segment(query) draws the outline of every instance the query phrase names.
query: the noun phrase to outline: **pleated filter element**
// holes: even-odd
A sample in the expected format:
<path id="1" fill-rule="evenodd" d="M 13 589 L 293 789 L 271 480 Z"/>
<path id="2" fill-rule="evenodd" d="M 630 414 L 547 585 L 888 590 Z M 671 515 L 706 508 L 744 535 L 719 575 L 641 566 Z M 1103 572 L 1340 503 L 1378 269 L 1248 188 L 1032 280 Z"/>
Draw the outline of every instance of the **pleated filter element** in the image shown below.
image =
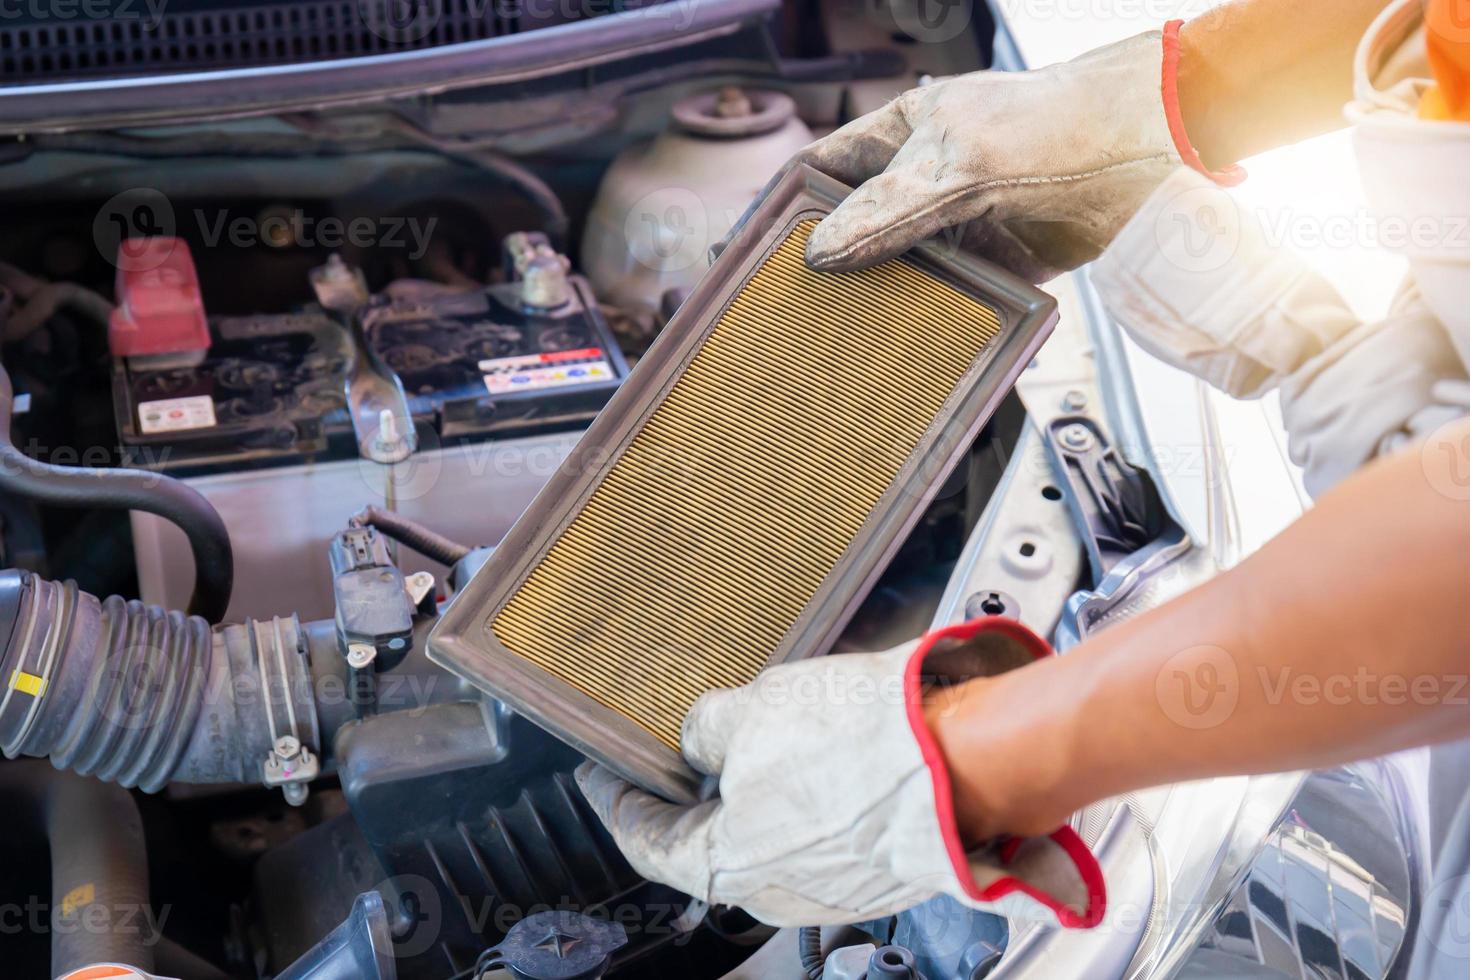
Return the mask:
<path id="1" fill-rule="evenodd" d="M 984 345 L 994 340 L 1001 326 L 995 311 L 900 260 L 842 277 L 811 272 L 804 260 L 805 244 L 816 219 L 801 220 L 721 316 L 710 336 L 591 496 L 490 625 L 504 647 L 636 722 L 665 745 L 677 749 L 682 720 L 701 691 L 747 683 L 762 669 L 854 539 Z"/>
<path id="2" fill-rule="evenodd" d="M 1045 294 L 973 259 L 920 252 L 857 273 L 815 273 L 804 262 L 805 241 L 844 189 L 809 171 L 784 181 L 750 219 L 574 453 L 445 616 L 431 640 L 431 655 L 624 775 L 673 799 L 693 799 L 699 782 L 678 756 L 680 724 L 702 691 L 745 684 L 772 662 L 824 652 L 948 470 L 1011 383 L 1055 315 Z"/>

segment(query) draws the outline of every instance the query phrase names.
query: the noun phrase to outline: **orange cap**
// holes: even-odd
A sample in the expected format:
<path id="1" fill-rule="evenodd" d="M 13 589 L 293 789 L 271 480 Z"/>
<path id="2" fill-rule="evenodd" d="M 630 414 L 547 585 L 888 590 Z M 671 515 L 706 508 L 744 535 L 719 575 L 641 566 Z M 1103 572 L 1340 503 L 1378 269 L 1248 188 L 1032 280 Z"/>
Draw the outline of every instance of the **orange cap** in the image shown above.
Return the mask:
<path id="1" fill-rule="evenodd" d="M 1423 96 L 1419 110 L 1420 117 L 1428 119 L 1470 121 L 1470 0 L 1426 0 L 1425 21 L 1428 56 L 1436 83 Z"/>

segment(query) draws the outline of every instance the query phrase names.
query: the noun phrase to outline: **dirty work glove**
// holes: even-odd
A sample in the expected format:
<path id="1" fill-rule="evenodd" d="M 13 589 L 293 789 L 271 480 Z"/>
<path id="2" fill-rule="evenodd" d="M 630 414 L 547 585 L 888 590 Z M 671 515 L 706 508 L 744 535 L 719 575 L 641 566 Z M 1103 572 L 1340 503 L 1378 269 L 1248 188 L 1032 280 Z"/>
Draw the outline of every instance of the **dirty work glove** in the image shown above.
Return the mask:
<path id="1" fill-rule="evenodd" d="M 1154 31 L 1088 53 L 1075 60 L 1028 72 L 981 71 L 913 89 L 808 147 L 796 159 L 857 188 L 811 235 L 806 255 L 811 266 L 826 271 L 848 271 L 889 258 L 946 228 L 946 237 L 1037 283 L 1094 259 L 1155 187 L 1183 162 L 1170 128 L 1170 114 L 1193 166 L 1199 160 L 1183 135 L 1171 71 L 1165 76 L 1166 51 L 1177 65 L 1177 26 L 1167 36 Z M 1219 179 L 1236 181 L 1244 174 L 1235 169 Z"/>
<path id="2" fill-rule="evenodd" d="M 1387 318 L 1365 324 L 1338 292 L 1299 255 L 1271 241 L 1258 215 L 1200 175 L 1183 168 L 1170 176 L 1145 202 L 1089 273 L 1111 315 L 1144 350 L 1237 398 L 1252 398 L 1279 389 L 1290 458 L 1304 469 L 1304 485 L 1316 497 L 1377 456 L 1413 436 L 1417 414 L 1439 404 L 1432 390 L 1437 381 L 1466 376 L 1448 334 L 1410 284 L 1400 291 Z M 1430 414 L 1441 419 L 1454 408 L 1451 403 Z"/>
<path id="3" fill-rule="evenodd" d="M 737 906 L 769 925 L 794 926 L 848 923 L 889 915 L 942 892 L 977 908 L 1014 894 L 1035 900 L 1065 926 L 1090 927 L 1102 919 L 1105 898 L 1101 872 L 1091 852 L 1069 826 L 1046 837 L 992 841 L 967 853 L 956 829 L 948 770 L 923 717 L 923 699 L 947 694 L 939 685 L 999 673 L 1050 653 L 1045 643 L 1015 621 L 991 617 L 942 630 L 884 653 L 832 655 L 773 667 L 745 687 L 708 692 L 696 702 L 682 729 L 683 752 L 695 769 L 719 777 L 720 797 L 690 807 L 671 804 L 633 787 L 602 768 L 587 763 L 576 772 L 582 791 L 638 873 L 711 903 Z"/>
<path id="4" fill-rule="evenodd" d="M 1430 390 L 1432 403 L 1411 417 L 1403 434 L 1393 438 L 1389 451 L 1425 439 L 1441 428 L 1470 414 L 1470 378 L 1447 378 L 1435 381 Z"/>
<path id="5" fill-rule="evenodd" d="M 1431 434 L 1436 428 L 1464 414 L 1465 370 L 1447 331 L 1424 303 L 1411 281 L 1402 286 L 1386 319 L 1362 325 L 1289 376 L 1281 385 L 1281 405 L 1290 458 L 1304 469 L 1304 485 L 1316 497 L 1373 459 Z"/>

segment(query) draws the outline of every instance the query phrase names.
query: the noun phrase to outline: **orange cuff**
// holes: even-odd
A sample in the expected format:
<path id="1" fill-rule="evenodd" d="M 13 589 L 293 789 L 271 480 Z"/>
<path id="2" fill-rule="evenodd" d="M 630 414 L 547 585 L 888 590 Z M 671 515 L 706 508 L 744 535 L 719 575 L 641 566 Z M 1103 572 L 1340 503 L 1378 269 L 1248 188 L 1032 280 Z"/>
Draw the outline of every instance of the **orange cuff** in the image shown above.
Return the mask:
<path id="1" fill-rule="evenodd" d="M 1054 655 L 1051 645 L 1018 621 L 999 616 L 987 616 L 933 631 L 920 639 L 908 661 L 904 677 L 904 691 L 909 724 L 931 777 L 941 837 L 960 887 L 975 902 L 993 903 L 1013 892 L 1021 892 L 1052 911 L 1063 928 L 1090 929 L 1102 922 L 1106 911 L 1106 888 L 1102 870 L 1091 850 L 1071 826 L 1063 826 L 1048 835 L 1071 862 L 1087 894 L 1083 905 L 1075 908 L 1064 903 L 1061 898 L 1019 878 L 1002 875 L 982 888 L 976 880 L 956 820 L 950 771 L 935 738 L 923 718 L 922 664 L 931 648 L 941 639 L 968 639 L 982 632 L 999 632 L 1019 644 L 1036 660 Z M 1009 838 L 1000 846 L 998 854 L 1002 865 L 1009 863 L 1024 842 L 1022 838 Z"/>
<path id="2" fill-rule="evenodd" d="M 1212 171 L 1205 165 L 1188 137 L 1180 107 L 1177 82 L 1180 57 L 1180 30 L 1184 21 L 1174 20 L 1166 24 L 1163 30 L 1162 98 L 1168 128 L 1178 153 L 1185 164 L 1223 187 L 1237 186 L 1246 179 L 1246 171 L 1238 165 L 1232 165 L 1219 171 Z"/>

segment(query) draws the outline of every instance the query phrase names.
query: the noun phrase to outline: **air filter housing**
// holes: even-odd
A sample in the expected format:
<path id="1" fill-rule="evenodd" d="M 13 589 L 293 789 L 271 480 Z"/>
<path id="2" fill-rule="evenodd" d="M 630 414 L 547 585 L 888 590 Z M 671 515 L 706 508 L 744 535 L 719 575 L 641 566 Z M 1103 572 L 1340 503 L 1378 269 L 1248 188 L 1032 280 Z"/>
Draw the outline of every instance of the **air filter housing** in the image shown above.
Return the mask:
<path id="1" fill-rule="evenodd" d="M 747 683 L 769 664 L 826 652 L 910 527 L 1055 322 L 1055 303 L 1038 289 L 971 256 L 925 247 L 861 273 L 823 274 L 807 268 L 803 250 L 812 228 L 848 191 L 831 179 L 802 166 L 790 172 L 740 226 L 729 245 L 564 464 L 447 612 L 430 639 L 430 656 L 624 776 L 672 800 L 698 797 L 701 781 L 679 756 L 679 728 L 692 703 L 705 690 Z"/>

